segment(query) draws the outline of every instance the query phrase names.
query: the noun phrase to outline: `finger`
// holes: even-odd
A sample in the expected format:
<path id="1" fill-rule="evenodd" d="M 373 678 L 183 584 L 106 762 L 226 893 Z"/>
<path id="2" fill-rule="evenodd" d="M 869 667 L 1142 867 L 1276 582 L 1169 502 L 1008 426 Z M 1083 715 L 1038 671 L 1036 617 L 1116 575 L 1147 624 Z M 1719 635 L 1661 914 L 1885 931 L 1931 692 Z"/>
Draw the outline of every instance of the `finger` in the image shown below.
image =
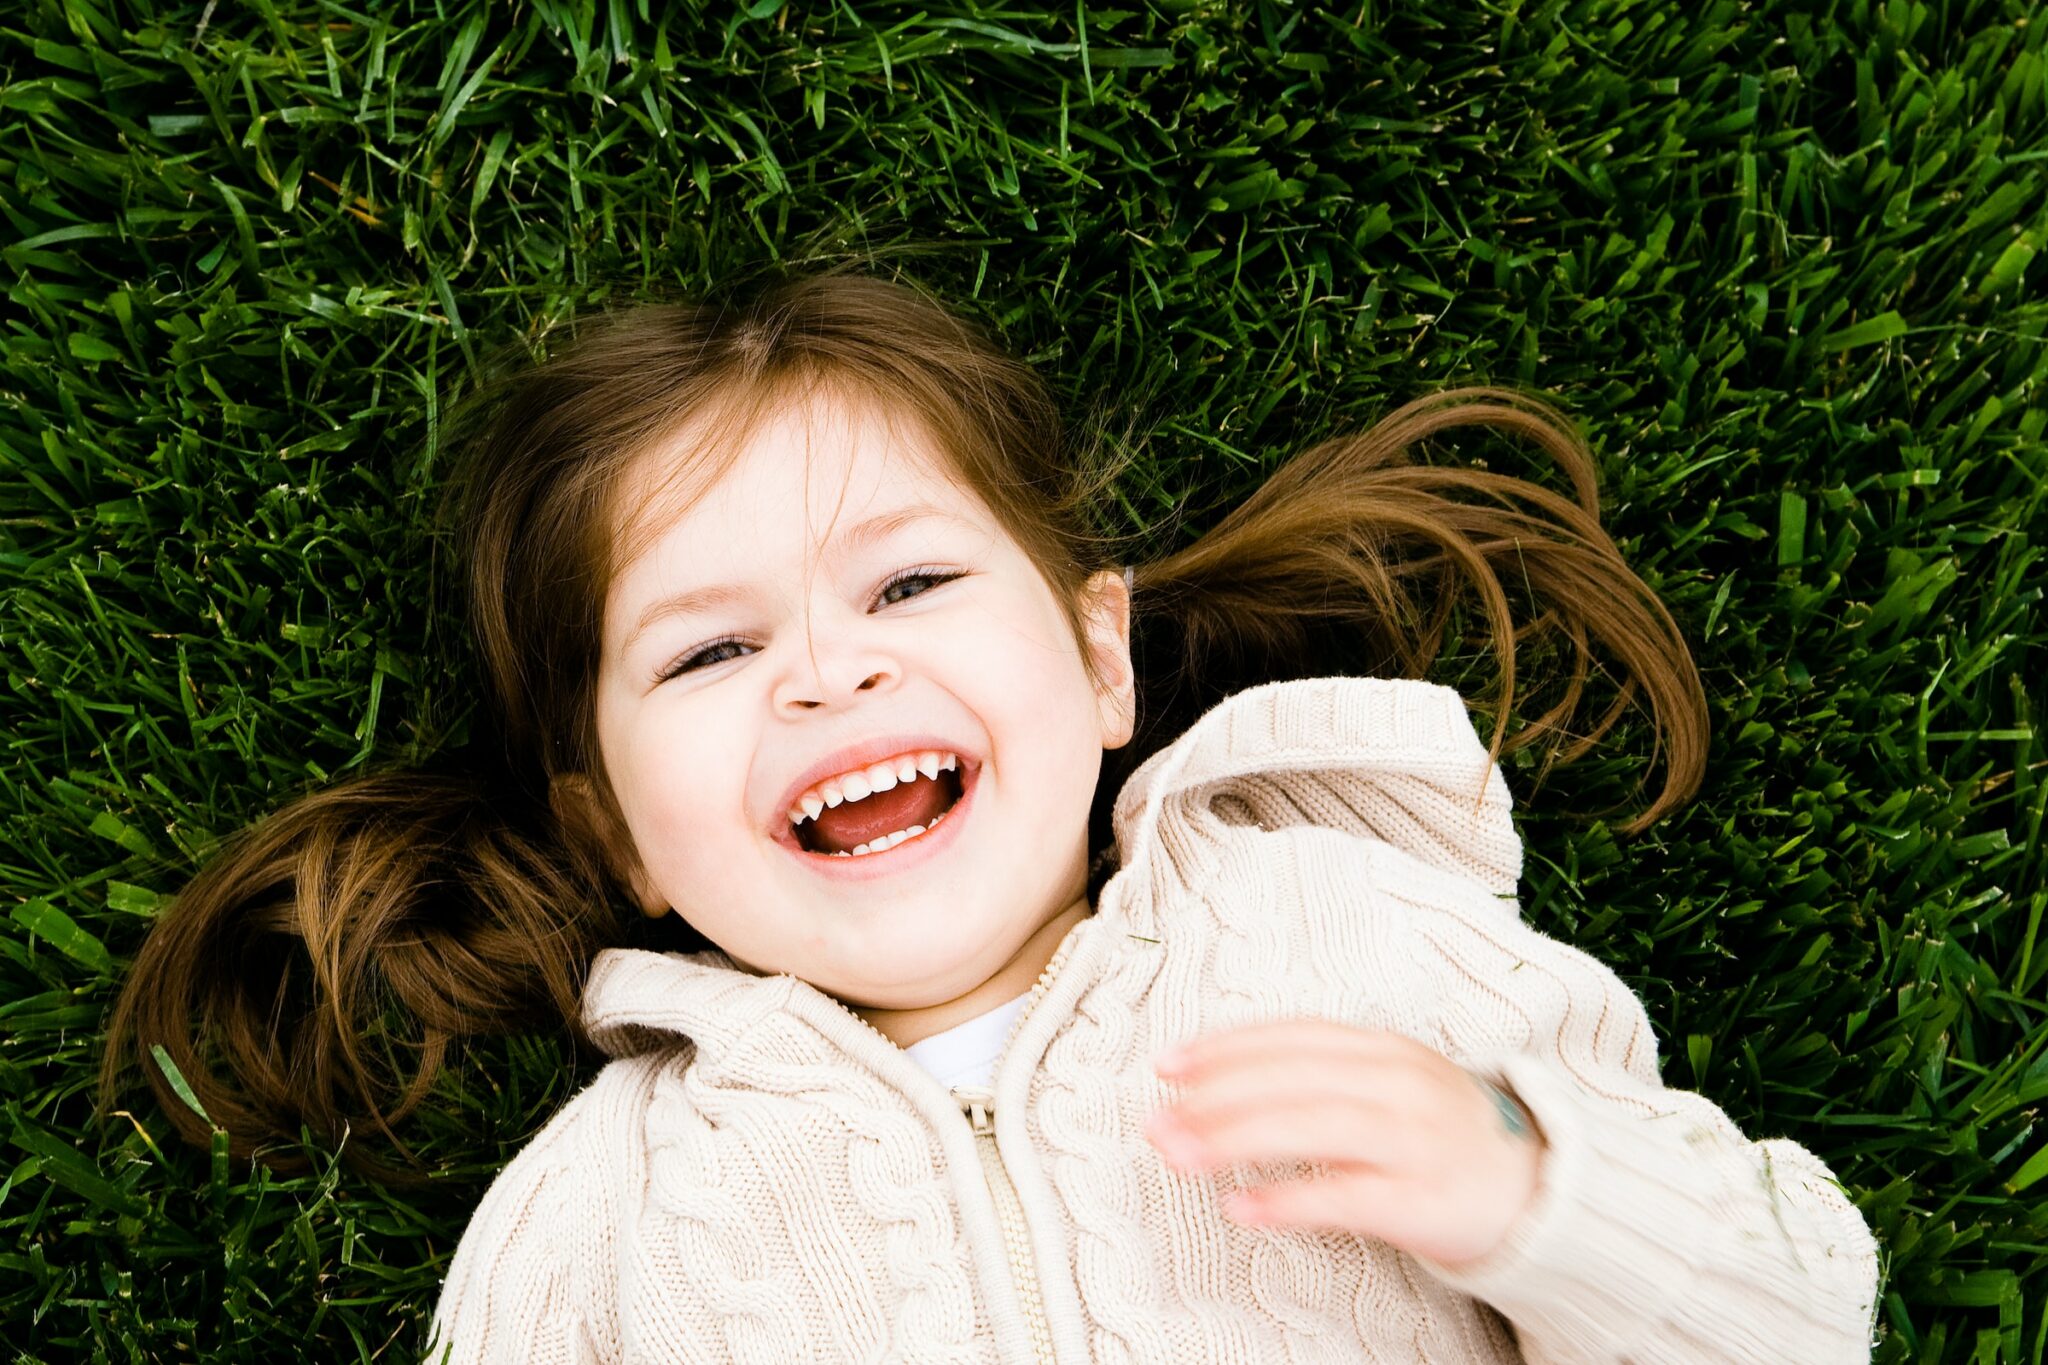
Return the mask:
<path id="1" fill-rule="evenodd" d="M 1300 1101 L 1274 1105 L 1259 1110 L 1228 1115 L 1195 1129 L 1164 1110 L 1148 1124 L 1147 1133 L 1168 1163 L 1190 1172 L 1252 1162 L 1287 1161 L 1320 1161 L 1380 1167 L 1412 1165 L 1426 1135 L 1412 1125 L 1390 1119 L 1387 1113 L 1374 1107 L 1327 1097 L 1313 1097 Z"/>
<path id="2" fill-rule="evenodd" d="M 1482 1255 L 1498 1245 L 1512 1218 L 1477 1216 L 1460 1210 L 1406 1182 L 1367 1170 L 1316 1179 L 1280 1182 L 1233 1192 L 1220 1202 L 1224 1216 L 1243 1225 L 1286 1227 L 1371 1237 L 1404 1251 L 1453 1266 Z"/>
<path id="3" fill-rule="evenodd" d="M 1178 1096 L 1165 1109 L 1197 1129 L 1235 1115 L 1305 1100 L 1346 1100 L 1371 1110 L 1411 1107 L 1417 1102 L 1418 1078 L 1412 1070 L 1379 1058 L 1343 1058 L 1334 1062 L 1322 1057 L 1291 1054 L 1278 1059 L 1239 1059 L 1200 1070 L 1180 1085 Z"/>
<path id="4" fill-rule="evenodd" d="M 1233 1192 L 1220 1201 L 1223 1214 L 1234 1221 L 1249 1225 L 1293 1227 L 1310 1230 L 1383 1237 L 1388 1229 L 1405 1229 L 1412 1220 L 1405 1210 L 1412 1200 L 1398 1181 L 1370 1172 L 1348 1172 L 1318 1179 L 1280 1182 Z"/>
<path id="5" fill-rule="evenodd" d="M 1155 1068 L 1161 1075 L 1187 1075 L 1219 1064 L 1291 1054 L 1331 1057 L 1361 1057 L 1406 1052 L 1423 1046 L 1401 1034 L 1361 1029 L 1327 1020 L 1300 1019 L 1246 1026 L 1208 1034 L 1172 1047 L 1154 1059 Z"/>

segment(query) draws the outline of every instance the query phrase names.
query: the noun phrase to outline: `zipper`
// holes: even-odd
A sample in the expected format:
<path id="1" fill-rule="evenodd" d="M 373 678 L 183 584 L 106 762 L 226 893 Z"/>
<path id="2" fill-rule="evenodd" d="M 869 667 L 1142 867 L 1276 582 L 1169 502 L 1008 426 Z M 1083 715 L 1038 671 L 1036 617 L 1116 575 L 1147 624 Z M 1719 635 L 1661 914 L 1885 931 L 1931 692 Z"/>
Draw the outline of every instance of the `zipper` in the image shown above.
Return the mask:
<path id="1" fill-rule="evenodd" d="M 977 1087 L 956 1087 L 952 1092 L 963 1108 L 975 1134 L 975 1145 L 1002 1229 L 1004 1245 L 1011 1266 L 1036 1361 L 1056 1365 L 1056 1357 L 1049 1323 L 1045 1314 L 1022 1205 L 1009 1178 L 995 1138 L 992 1095 Z"/>
<path id="2" fill-rule="evenodd" d="M 1023 1208 L 1005 1167 L 996 1140 L 993 1119 L 993 1094 L 989 1089 L 963 1086 L 949 1090 L 973 1129 L 977 1154 L 1002 1228 L 1004 1248 L 1013 1273 L 1036 1360 L 1044 1365 L 1058 1365 L 1053 1339 L 1045 1312 Z M 1038 977 L 1006 1036 L 999 1058 L 1005 1056 L 1050 982 L 1066 961 L 1081 929 L 1093 916 L 1084 917 L 1068 933 Z M 882 1043 L 894 1049 L 896 1044 L 853 1011 L 846 1011 Z"/>
<path id="3" fill-rule="evenodd" d="M 1053 1339 L 1045 1311 L 1023 1207 L 1000 1154 L 993 1119 L 993 1093 L 986 1088 L 961 1086 L 950 1092 L 965 1114 L 974 1134 L 976 1151 L 1002 1227 L 1003 1240 L 1033 1348 L 1034 1359 L 1044 1365 L 1058 1365 Z M 1077 934 L 1071 930 L 1040 974 L 1006 1036 L 999 1058 L 1005 1056 L 1045 989 L 1064 963 Z"/>

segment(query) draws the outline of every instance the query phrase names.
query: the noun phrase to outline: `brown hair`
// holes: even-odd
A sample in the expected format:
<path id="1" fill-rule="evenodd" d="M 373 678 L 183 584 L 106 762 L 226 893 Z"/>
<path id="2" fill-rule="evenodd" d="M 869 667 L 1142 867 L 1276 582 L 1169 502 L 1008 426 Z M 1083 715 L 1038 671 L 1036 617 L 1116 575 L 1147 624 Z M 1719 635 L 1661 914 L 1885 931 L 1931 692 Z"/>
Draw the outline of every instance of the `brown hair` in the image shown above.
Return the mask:
<path id="1" fill-rule="evenodd" d="M 1082 643 L 1081 587 L 1093 572 L 1124 563 L 1120 543 L 1093 519 L 1120 465 L 1068 435 L 1046 383 L 954 314 L 906 285 L 844 272 L 763 281 L 698 304 L 645 305 L 592 322 L 545 364 L 514 368 L 473 395 L 456 432 L 463 455 L 446 498 L 495 746 L 469 758 L 475 771 L 390 771 L 351 779 L 295 801 L 232 837 L 185 888 L 141 948 L 110 1020 L 100 1086 L 111 1097 L 132 1055 L 182 1136 L 203 1144 L 210 1136 L 148 1054 L 160 1045 L 240 1157 L 308 1126 L 331 1139 L 370 1122 L 404 1152 L 391 1127 L 425 1099 L 453 1041 L 472 1034 L 565 1025 L 577 1039 L 580 986 L 595 953 L 647 930 L 622 905 L 622 825 L 594 739 L 594 688 L 605 589 L 625 554 L 611 505 L 623 471 L 652 441 L 711 414 L 738 431 L 791 384 L 840 383 L 922 421 L 954 468 L 1040 568 Z M 1691 795 L 1703 772 L 1708 726 L 1703 688 L 1676 623 L 1600 528 L 1594 463 L 1570 424 L 1543 402 L 1509 391 L 1460 388 L 1405 404 L 1364 432 L 1325 441 L 1297 455 L 1198 540 L 1136 566 L 1133 646 L 1141 687 L 1137 737 L 1107 761 L 1090 824 L 1098 848 L 1121 779 L 1226 690 L 1325 671 L 1333 641 L 1361 671 L 1419 678 L 1435 658 L 1462 579 L 1479 589 L 1501 671 L 1492 756 L 1569 730 L 1596 642 L 1624 670 L 1618 696 L 1594 728 L 1563 752 L 1572 759 L 1605 734 L 1640 687 L 1667 757 L 1663 792 L 1623 830 L 1637 832 Z M 1521 437 L 1561 466 L 1574 497 L 1480 468 L 1437 468 L 1409 458 L 1425 440 L 1468 427 Z M 1518 643 L 1548 630 L 1569 638 L 1574 657 L 1563 699 L 1506 741 Z M 1540 618 L 1516 627 L 1497 568 L 1544 602 Z M 578 780 L 596 797 L 597 828 L 551 798 Z M 404 1181 L 356 1140 L 344 1152 L 357 1169 Z M 721 440 L 695 472 L 714 476 L 737 444 Z M 264 1150 L 279 1169 L 302 1168 L 290 1152 Z"/>

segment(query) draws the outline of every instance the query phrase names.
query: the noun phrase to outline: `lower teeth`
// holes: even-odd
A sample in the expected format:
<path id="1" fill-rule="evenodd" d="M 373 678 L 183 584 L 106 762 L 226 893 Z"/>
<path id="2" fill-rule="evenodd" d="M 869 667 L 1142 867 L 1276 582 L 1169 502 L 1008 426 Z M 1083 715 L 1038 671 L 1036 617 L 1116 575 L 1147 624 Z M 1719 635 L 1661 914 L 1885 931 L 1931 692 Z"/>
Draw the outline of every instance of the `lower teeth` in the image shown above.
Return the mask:
<path id="1" fill-rule="evenodd" d="M 838 857 L 865 856 L 887 850 L 907 840 L 935 828 L 948 812 L 942 812 L 927 825 L 911 827 L 867 844 L 856 845 L 852 851 L 841 850 L 829 855 Z"/>

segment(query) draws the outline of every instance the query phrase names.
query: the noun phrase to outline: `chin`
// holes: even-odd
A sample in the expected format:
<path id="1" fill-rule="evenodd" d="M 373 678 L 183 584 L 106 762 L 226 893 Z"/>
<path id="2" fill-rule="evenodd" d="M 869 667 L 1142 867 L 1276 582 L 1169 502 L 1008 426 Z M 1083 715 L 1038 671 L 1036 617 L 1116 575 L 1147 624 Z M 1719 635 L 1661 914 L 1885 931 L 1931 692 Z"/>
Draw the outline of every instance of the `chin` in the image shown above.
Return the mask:
<path id="1" fill-rule="evenodd" d="M 872 974 L 859 984 L 849 983 L 844 991 L 819 986 L 843 1002 L 866 1008 L 899 1011 L 927 1008 L 948 1003 L 978 988 L 1003 969 L 1018 950 L 1014 944 L 989 953 L 990 941 L 984 937 L 971 942 L 934 941 L 932 934 L 918 934 L 906 948 L 915 950 L 885 953 L 888 980 L 877 980 Z"/>

